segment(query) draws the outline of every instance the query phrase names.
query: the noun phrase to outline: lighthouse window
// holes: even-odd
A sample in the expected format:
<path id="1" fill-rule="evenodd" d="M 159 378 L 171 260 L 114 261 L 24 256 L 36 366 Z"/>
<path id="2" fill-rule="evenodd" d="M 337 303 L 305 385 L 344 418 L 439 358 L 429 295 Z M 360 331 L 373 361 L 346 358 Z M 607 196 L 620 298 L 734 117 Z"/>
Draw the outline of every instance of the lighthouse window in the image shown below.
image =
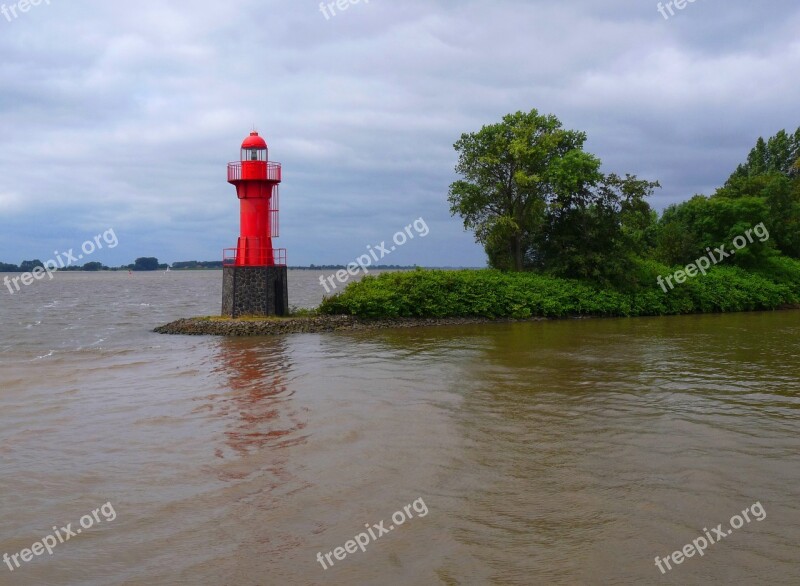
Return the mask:
<path id="1" fill-rule="evenodd" d="M 243 149 L 242 153 L 243 157 L 242 160 L 247 161 L 267 161 L 267 149 L 249 148 L 247 149 Z"/>

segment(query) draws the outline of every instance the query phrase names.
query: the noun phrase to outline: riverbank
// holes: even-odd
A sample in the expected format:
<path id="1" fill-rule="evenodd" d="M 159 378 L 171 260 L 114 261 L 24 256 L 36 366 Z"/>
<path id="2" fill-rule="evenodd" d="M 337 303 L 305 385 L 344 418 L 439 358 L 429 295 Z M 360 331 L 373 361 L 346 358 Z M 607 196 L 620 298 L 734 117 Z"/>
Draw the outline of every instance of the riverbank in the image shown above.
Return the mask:
<path id="1" fill-rule="evenodd" d="M 480 317 L 368 319 L 344 315 L 323 315 L 319 316 L 279 318 L 244 318 L 238 319 L 211 317 L 180 319 L 155 329 L 154 333 L 173 335 L 242 337 L 268 336 L 304 333 L 320 333 L 338 331 L 372 330 L 486 323 L 521 321 L 539 321 L 547 318 L 531 318 L 523 320 L 509 319 L 496 319 Z"/>
<path id="2" fill-rule="evenodd" d="M 611 316 L 568 316 L 560 318 L 533 317 L 527 318 L 494 318 L 476 317 L 372 319 L 341 315 L 322 315 L 311 317 L 268 318 L 246 318 L 238 319 L 211 317 L 204 317 L 180 319 L 154 329 L 154 333 L 170 335 L 240 337 L 272 336 L 302 333 L 324 333 L 338 331 L 362 331 L 405 328 L 466 325 L 471 324 L 532 322 L 559 319 L 587 319 Z M 776 310 L 800 310 L 800 304 L 789 304 L 776 308 Z"/>
<path id="3" fill-rule="evenodd" d="M 670 272 L 668 267 L 645 265 L 651 274 L 641 273 L 641 286 L 624 290 L 534 273 L 504 273 L 488 270 L 421 270 L 386 273 L 350 284 L 343 292 L 323 300 L 318 309 L 308 315 L 298 315 L 286 318 L 246 318 L 234 319 L 218 317 L 182 319 L 156 329 L 156 333 L 188 335 L 241 336 L 265 336 L 299 333 L 314 333 L 349 330 L 362 330 L 571 318 L 630 317 L 761 311 L 796 308 L 800 300 L 800 263 L 786 258 L 772 260 L 759 271 L 746 271 L 738 267 L 716 267 L 703 276 L 690 281 L 673 290 L 665 291 L 656 285 L 657 274 Z"/>

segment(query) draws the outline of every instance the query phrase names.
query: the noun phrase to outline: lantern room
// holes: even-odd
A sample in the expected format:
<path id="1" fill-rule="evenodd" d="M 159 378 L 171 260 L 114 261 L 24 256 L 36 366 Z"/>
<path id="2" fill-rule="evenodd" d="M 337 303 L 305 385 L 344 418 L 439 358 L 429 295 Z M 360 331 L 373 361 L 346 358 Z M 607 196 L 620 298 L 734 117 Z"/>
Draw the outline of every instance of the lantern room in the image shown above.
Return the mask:
<path id="1" fill-rule="evenodd" d="M 243 142 L 241 149 L 241 161 L 253 161 L 268 162 L 268 146 L 265 140 L 254 130 Z"/>

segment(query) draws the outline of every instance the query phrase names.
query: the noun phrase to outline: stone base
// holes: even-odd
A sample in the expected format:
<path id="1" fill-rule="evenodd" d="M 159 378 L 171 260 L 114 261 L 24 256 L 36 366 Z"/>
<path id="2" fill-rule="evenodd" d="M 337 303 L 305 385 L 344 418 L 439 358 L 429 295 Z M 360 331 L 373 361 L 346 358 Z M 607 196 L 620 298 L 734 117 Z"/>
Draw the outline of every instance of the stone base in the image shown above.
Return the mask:
<path id="1" fill-rule="evenodd" d="M 223 267 L 223 278 L 222 316 L 235 318 L 243 316 L 285 316 L 289 315 L 288 292 L 288 269 L 284 266 L 272 266 L 268 267 Z"/>

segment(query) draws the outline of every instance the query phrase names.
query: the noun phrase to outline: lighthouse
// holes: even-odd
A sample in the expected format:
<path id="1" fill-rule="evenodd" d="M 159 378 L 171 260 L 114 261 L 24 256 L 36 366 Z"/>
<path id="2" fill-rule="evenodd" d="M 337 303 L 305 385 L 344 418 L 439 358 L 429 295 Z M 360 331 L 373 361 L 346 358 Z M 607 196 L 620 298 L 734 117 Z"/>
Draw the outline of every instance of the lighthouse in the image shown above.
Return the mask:
<path id="1" fill-rule="evenodd" d="M 240 234 L 236 248 L 225 249 L 223 256 L 223 289 L 222 314 L 229 317 L 252 316 L 288 315 L 288 274 L 285 249 L 274 249 L 272 239 L 279 236 L 279 188 L 282 178 L 282 169 L 280 163 L 270 162 L 267 142 L 255 130 L 241 143 L 240 160 L 228 164 L 228 182 L 235 186 L 240 205 Z"/>

